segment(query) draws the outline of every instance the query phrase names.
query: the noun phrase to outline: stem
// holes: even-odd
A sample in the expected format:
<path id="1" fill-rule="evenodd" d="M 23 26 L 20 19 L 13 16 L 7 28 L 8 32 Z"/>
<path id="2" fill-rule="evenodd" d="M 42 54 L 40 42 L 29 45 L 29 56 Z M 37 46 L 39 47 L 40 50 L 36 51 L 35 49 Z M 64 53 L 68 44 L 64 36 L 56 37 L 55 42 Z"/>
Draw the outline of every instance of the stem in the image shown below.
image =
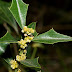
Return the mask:
<path id="1" fill-rule="evenodd" d="M 6 23 L 3 24 L 3 25 L 7 31 L 11 33 L 11 31 L 9 27 L 8 27 Z"/>
<path id="2" fill-rule="evenodd" d="M 35 58 L 36 52 L 37 52 L 37 48 L 34 48 L 31 58 L 31 59 Z"/>
<path id="3" fill-rule="evenodd" d="M 16 56 L 18 53 L 17 48 L 17 44 L 13 44 L 14 49 L 15 53 Z"/>

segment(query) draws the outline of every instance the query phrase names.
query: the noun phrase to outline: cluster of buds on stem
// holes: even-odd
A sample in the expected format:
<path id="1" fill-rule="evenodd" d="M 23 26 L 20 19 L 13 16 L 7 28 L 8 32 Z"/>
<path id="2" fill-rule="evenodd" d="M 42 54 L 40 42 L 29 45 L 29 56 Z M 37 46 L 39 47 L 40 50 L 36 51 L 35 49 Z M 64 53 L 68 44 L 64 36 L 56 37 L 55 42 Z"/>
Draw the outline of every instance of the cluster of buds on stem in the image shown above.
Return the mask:
<path id="1" fill-rule="evenodd" d="M 27 43 L 28 43 L 32 42 L 30 41 L 35 37 L 31 34 L 35 32 L 35 30 L 31 28 L 27 28 L 27 26 L 24 26 L 24 27 L 21 32 L 24 33 L 25 38 L 20 40 L 21 41 L 18 41 L 19 46 L 20 44 L 19 55 L 16 55 L 16 61 L 15 59 L 10 61 L 11 67 L 13 69 L 18 68 L 18 64 L 17 61 L 19 62 L 26 59 L 26 52 L 27 54 L 26 46 L 27 48 Z M 21 72 L 21 70 L 19 68 L 17 72 Z"/>

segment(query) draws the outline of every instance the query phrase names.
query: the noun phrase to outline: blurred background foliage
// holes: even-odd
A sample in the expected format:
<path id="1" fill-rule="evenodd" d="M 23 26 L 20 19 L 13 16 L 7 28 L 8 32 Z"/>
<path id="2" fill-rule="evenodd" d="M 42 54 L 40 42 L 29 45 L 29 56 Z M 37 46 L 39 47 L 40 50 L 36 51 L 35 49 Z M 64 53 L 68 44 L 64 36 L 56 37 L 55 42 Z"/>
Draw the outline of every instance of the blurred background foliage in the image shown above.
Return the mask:
<path id="1" fill-rule="evenodd" d="M 32 22 L 37 22 L 36 30 L 38 33 L 42 33 L 49 30 L 49 29 L 54 28 L 57 32 L 71 36 L 72 36 L 72 0 L 43 0 L 45 1 L 39 0 L 22 0 L 26 3 L 29 4 L 29 7 L 27 15 L 27 25 Z M 31 56 L 33 52 L 34 50 L 36 54 L 33 54 L 32 58 L 35 57 L 39 57 L 39 62 L 42 68 L 42 71 L 45 72 L 72 72 L 72 42 L 66 42 L 64 43 L 59 43 L 51 45 L 32 43 L 31 43 L 27 49 L 28 49 L 27 57 L 30 58 L 31 58 Z M 21 33 L 20 30 L 21 30 L 17 24 L 16 23 L 14 18 L 8 9 L 9 6 L 10 8 L 11 0 L 0 0 L 0 37 L 1 37 L 5 34 L 7 30 L 17 39 L 21 37 Z M 18 46 L 16 45 L 18 44 L 9 44 L 11 45 L 6 44 L 1 46 L 2 47 L 6 47 L 5 53 L 3 53 L 0 57 L 0 72 L 11 72 L 10 68 L 9 71 L 5 65 L 5 63 L 3 63 L 3 59 L 1 58 L 8 58 L 13 57 L 13 59 L 18 52 L 17 51 Z M 36 72 L 32 69 L 28 69 L 30 70 L 26 72 Z M 5 51 L 2 51 L 0 48 L 0 52 L 1 51 L 3 52 Z M 37 44 L 37 48 L 36 46 Z"/>

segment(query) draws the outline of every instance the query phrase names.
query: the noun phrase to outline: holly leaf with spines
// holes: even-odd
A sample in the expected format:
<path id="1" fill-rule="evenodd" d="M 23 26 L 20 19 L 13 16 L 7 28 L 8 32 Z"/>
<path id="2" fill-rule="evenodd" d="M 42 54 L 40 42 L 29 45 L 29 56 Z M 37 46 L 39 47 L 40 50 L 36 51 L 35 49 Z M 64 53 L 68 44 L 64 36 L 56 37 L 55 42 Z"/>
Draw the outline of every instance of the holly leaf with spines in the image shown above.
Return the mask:
<path id="1" fill-rule="evenodd" d="M 35 37 L 34 38 L 32 41 L 42 43 L 48 44 L 52 44 L 60 42 L 65 42 L 72 41 L 72 37 L 58 33 L 55 31 L 53 30 L 55 29 L 50 29 L 50 30 Z"/>
<path id="2" fill-rule="evenodd" d="M 17 43 L 17 42 L 12 35 L 8 32 L 4 35 L 4 36 L 0 38 L 0 43 Z"/>
<path id="3" fill-rule="evenodd" d="M 32 34 L 35 36 L 39 35 L 38 34 L 35 29 L 36 27 L 36 22 L 33 22 L 29 24 L 28 27 L 28 28 L 32 28 L 36 31 Z"/>
<path id="4" fill-rule="evenodd" d="M 26 17 L 28 8 L 28 4 L 25 3 L 21 0 L 12 0 L 12 3 L 10 8 L 9 9 L 13 15 L 19 25 L 22 30 L 23 28 L 26 24 Z"/>
<path id="5" fill-rule="evenodd" d="M 38 62 L 38 58 L 34 58 L 36 59 L 27 59 L 23 61 L 19 62 L 22 64 L 28 67 L 30 67 L 41 68 L 40 64 Z"/>

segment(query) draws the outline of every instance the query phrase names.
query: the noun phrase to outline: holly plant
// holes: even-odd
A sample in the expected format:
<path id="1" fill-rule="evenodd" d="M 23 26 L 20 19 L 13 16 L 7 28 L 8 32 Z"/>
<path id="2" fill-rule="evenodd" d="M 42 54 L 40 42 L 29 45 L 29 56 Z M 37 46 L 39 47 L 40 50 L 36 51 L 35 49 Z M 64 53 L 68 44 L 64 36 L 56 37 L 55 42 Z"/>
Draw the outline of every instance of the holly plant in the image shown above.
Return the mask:
<path id="1" fill-rule="evenodd" d="M 6 22 L 7 20 L 7 23 L 11 25 L 17 33 L 19 33 L 18 30 L 17 25 L 16 27 L 16 22 L 14 21 L 14 17 L 15 19 L 16 20 L 18 24 L 21 29 L 21 31 L 23 35 L 23 38 L 21 35 L 20 40 L 18 40 L 11 35 L 9 31 L 7 31 L 7 32 L 4 36 L 0 38 L 0 54 L 4 53 L 7 45 L 10 44 L 14 43 L 18 44 L 19 48 L 18 50 L 19 52 L 15 57 L 14 59 L 10 58 L 6 59 L 4 59 L 8 64 L 10 68 L 8 69 L 14 69 L 12 70 L 16 72 L 20 72 L 24 71 L 25 72 L 25 70 L 22 70 L 21 66 L 26 68 L 27 67 L 34 68 L 37 70 L 35 71 L 41 72 L 41 67 L 39 63 L 38 62 L 39 57 L 35 58 L 28 59 L 27 56 L 27 50 L 28 46 L 31 41 L 34 42 L 42 43 L 47 44 L 52 44 L 60 42 L 65 42 L 72 41 L 72 37 L 58 33 L 53 29 L 53 28 L 46 32 L 41 34 L 38 34 L 35 29 L 36 27 L 36 22 L 34 22 L 30 23 L 27 27 L 26 24 L 26 20 L 27 12 L 29 4 L 24 3 L 22 0 L 12 0 L 11 6 L 8 8 L 8 12 L 7 10 L 8 15 L 3 12 L 6 11 L 4 7 L 2 7 L 4 8 L 0 7 L 0 11 L 1 9 L 2 11 L 0 14 L 2 13 L 6 14 L 4 15 L 10 18 L 5 19 L 7 18 L 6 17 L 2 18 L 4 17 L 1 18 L 4 19 Z M 9 15 L 10 13 L 10 16 Z"/>

